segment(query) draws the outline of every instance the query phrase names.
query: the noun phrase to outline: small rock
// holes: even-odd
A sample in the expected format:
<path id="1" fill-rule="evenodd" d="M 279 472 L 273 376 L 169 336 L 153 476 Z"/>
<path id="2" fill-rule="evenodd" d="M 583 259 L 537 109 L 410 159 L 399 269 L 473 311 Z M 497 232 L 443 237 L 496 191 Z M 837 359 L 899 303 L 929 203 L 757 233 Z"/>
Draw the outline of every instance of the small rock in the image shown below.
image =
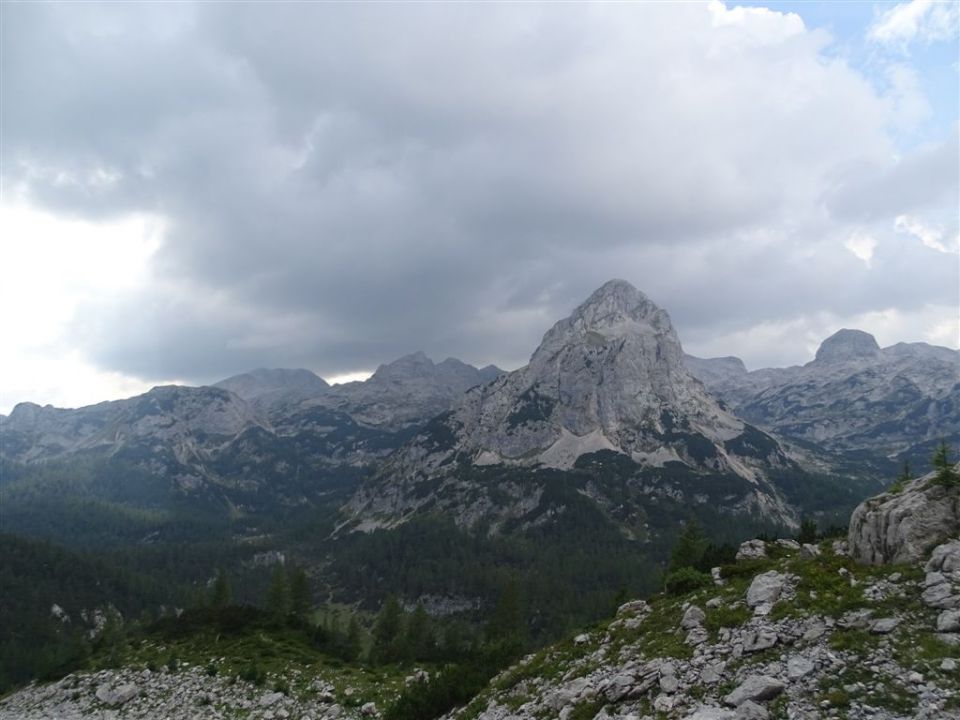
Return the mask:
<path id="1" fill-rule="evenodd" d="M 654 710 L 659 713 L 666 713 L 673 709 L 674 703 L 674 699 L 669 695 L 661 694 L 656 697 L 654 701 Z"/>
<path id="2" fill-rule="evenodd" d="M 945 610 L 938 615 L 936 628 L 938 632 L 956 632 L 960 631 L 960 610 Z"/>
<path id="3" fill-rule="evenodd" d="M 644 613 L 649 612 L 650 608 L 647 602 L 643 600 L 634 600 L 623 604 L 619 607 L 616 613 L 618 617 L 622 615 L 631 614 Z"/>
<path id="4" fill-rule="evenodd" d="M 794 656 L 787 661 L 787 675 L 789 680 L 794 681 L 799 679 L 811 673 L 815 668 L 815 664 L 804 656 Z"/>
<path id="5" fill-rule="evenodd" d="M 573 641 L 575 645 L 582 645 L 588 643 L 590 638 L 588 634 L 583 633 L 574 637 Z"/>
<path id="6" fill-rule="evenodd" d="M 706 617 L 704 611 L 695 605 L 691 605 L 685 612 L 681 621 L 681 627 L 686 630 L 689 630 L 702 625 Z"/>
<path id="7" fill-rule="evenodd" d="M 375 703 L 371 702 L 367 702 L 361 706 L 361 714 L 364 716 L 369 717 L 377 715 L 377 709 Z"/>
<path id="8" fill-rule="evenodd" d="M 746 653 L 758 652 L 774 646 L 778 640 L 778 636 L 776 632 L 768 629 L 761 629 L 756 631 L 745 633 L 743 640 L 743 651 Z"/>
<path id="9" fill-rule="evenodd" d="M 727 583 L 721 576 L 721 567 L 712 567 L 711 570 L 711 574 L 713 581 L 716 586 L 723 586 Z"/>
<path id="10" fill-rule="evenodd" d="M 709 609 L 715 609 L 720 607 L 722 603 L 720 597 L 715 597 L 708 600 L 704 605 Z"/>
<path id="11" fill-rule="evenodd" d="M 738 720 L 768 720 L 769 714 L 765 708 L 750 700 L 748 700 L 738 706 L 735 712 L 734 717 Z"/>
<path id="12" fill-rule="evenodd" d="M 901 622 L 899 618 L 881 618 L 874 621 L 870 626 L 870 632 L 877 634 L 887 634 L 893 631 Z"/>
<path id="13" fill-rule="evenodd" d="M 694 712 L 686 716 L 684 720 L 733 720 L 734 716 L 733 711 L 713 706 L 702 706 Z"/>
<path id="14" fill-rule="evenodd" d="M 275 692 L 271 693 L 268 693 L 262 696 L 259 701 L 259 707 L 270 707 L 284 698 L 284 694 L 280 692 Z"/>
<path id="15" fill-rule="evenodd" d="M 114 689 L 107 685 L 102 685 L 98 687 L 95 694 L 98 700 L 107 705 L 112 707 L 116 707 L 122 705 L 130 700 L 139 693 L 139 689 L 134 684 L 123 684 Z"/>
<path id="16" fill-rule="evenodd" d="M 729 694 L 723 698 L 724 703 L 731 706 L 738 707 L 748 700 L 759 701 L 772 699 L 781 693 L 785 687 L 783 682 L 773 677 L 760 675 L 749 675 L 745 681 Z"/>
<path id="17" fill-rule="evenodd" d="M 803 544 L 801 547 L 801 557 L 805 559 L 812 559 L 820 556 L 821 553 L 819 548 L 817 545 L 809 544 Z"/>
<path id="18" fill-rule="evenodd" d="M 939 666 L 941 670 L 950 671 L 954 671 L 957 667 L 957 663 L 954 659 L 950 658 L 946 658 L 941 662 L 940 666 Z"/>
<path id="19" fill-rule="evenodd" d="M 790 550 L 801 550 L 801 545 L 797 541 L 790 539 L 777 539 L 776 543 L 780 546 Z"/>
<path id="20" fill-rule="evenodd" d="M 659 684 L 660 688 L 664 693 L 671 694 L 675 693 L 679 687 L 679 682 L 675 676 L 662 676 L 659 680 Z"/>

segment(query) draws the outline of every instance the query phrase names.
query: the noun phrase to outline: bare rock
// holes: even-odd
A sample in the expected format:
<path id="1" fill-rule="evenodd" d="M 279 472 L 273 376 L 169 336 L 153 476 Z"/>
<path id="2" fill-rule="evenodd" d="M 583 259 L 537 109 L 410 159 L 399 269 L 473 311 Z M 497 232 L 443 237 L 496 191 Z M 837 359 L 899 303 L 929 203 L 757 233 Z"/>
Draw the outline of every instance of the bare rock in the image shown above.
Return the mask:
<path id="1" fill-rule="evenodd" d="M 723 698 L 724 703 L 734 707 L 738 707 L 747 701 L 762 701 L 772 699 L 781 693 L 786 686 L 783 682 L 773 677 L 762 675 L 751 675 L 734 690 Z"/>

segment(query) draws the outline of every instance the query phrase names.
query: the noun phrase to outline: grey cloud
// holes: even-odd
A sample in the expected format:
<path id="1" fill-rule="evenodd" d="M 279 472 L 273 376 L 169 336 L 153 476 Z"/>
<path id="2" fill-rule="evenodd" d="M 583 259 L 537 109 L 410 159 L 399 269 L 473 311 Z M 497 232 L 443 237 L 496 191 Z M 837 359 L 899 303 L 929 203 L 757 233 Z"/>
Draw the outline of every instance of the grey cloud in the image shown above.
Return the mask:
<path id="1" fill-rule="evenodd" d="M 940 208 L 950 207 L 951 172 L 935 149 L 902 162 L 879 191 L 871 183 L 893 150 L 882 119 L 885 104 L 860 75 L 821 54 L 824 37 L 805 32 L 777 42 L 735 26 L 715 28 L 706 5 L 666 4 L 591 6 L 384 4 L 225 4 L 178 5 L 173 17 L 147 5 L 11 5 L 4 8 L 5 185 L 26 184 L 31 201 L 56 210 L 100 217 L 140 209 L 162 214 L 169 221 L 166 242 L 154 260 L 154 280 L 112 307 L 88 306 L 77 317 L 72 338 L 100 365 L 148 378 L 210 379 L 260 365 L 308 366 L 327 375 L 376 364 L 414 349 L 513 367 L 524 361 L 549 324 L 609 277 L 625 276 L 664 304 L 683 329 L 738 328 L 821 310 L 854 313 L 893 301 L 909 308 L 941 297 L 953 279 L 920 247 L 889 263 L 881 249 L 870 272 L 842 248 L 843 236 L 866 218 L 889 237 L 896 209 L 879 202 L 919 177 Z M 113 183 L 85 182 L 98 169 L 117 174 Z M 926 283 L 893 282 L 903 268 Z M 77 182 L 54 182 L 63 170 Z"/>

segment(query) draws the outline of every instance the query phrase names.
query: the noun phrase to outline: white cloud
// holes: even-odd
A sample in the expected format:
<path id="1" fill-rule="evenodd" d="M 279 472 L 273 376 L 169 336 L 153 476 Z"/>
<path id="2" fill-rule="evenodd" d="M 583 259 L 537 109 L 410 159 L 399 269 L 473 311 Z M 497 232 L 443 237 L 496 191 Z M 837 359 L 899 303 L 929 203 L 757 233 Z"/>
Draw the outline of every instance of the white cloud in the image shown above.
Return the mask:
<path id="1" fill-rule="evenodd" d="M 374 374 L 370 371 L 356 371 L 354 372 L 345 373 L 323 378 L 331 385 L 335 385 L 358 381 L 365 381 Z"/>
<path id="2" fill-rule="evenodd" d="M 4 349 L 0 356 L 0 412 L 8 411 L 15 402 L 27 399 L 67 406 L 120 397 L 145 389 L 145 384 L 120 373 L 97 370 L 66 342 L 80 305 L 90 301 L 110 302 L 146 281 L 149 261 L 161 243 L 165 225 L 160 218 L 139 212 L 110 221 L 98 222 L 54 216 L 15 201 L 0 206 L 0 301 Z"/>
<path id="3" fill-rule="evenodd" d="M 943 253 L 958 252 L 958 247 L 949 248 L 943 243 L 944 233 L 942 229 L 927 226 L 915 217 L 900 215 L 895 218 L 894 226 L 897 231 L 915 236 L 927 247 Z"/>
<path id="4" fill-rule="evenodd" d="M 882 13 L 868 30 L 868 37 L 876 42 L 897 46 L 905 52 L 911 42 L 918 41 L 928 43 L 950 39 L 957 36 L 960 19 L 960 5 L 953 1 L 923 0 L 911 0 L 911 2 L 899 4 Z"/>
<path id="5" fill-rule="evenodd" d="M 844 246 L 855 256 L 864 262 L 867 267 L 871 267 L 871 263 L 877 243 L 876 239 L 862 230 L 857 230 L 845 241 Z"/>

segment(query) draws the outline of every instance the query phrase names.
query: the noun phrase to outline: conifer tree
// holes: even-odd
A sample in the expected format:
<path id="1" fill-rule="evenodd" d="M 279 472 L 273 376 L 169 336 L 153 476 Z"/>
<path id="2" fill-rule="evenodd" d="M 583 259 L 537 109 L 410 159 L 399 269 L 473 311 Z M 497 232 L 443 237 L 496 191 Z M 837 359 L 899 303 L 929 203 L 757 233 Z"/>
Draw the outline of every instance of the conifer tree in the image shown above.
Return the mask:
<path id="1" fill-rule="evenodd" d="M 303 568 L 297 567 L 290 570 L 290 600 L 292 613 L 300 618 L 305 618 L 309 614 L 312 607 L 312 596 L 309 584 L 308 576 Z"/>
<path id="2" fill-rule="evenodd" d="M 277 565 L 273 573 L 266 599 L 266 606 L 268 611 L 276 617 L 281 618 L 285 618 L 289 615 L 291 606 L 289 585 L 288 585 L 286 573 L 282 565 Z"/>
<path id="3" fill-rule="evenodd" d="M 231 592 L 228 580 L 226 574 L 221 567 L 218 571 L 211 589 L 210 598 L 210 606 L 214 609 L 219 610 L 229 606 L 231 599 Z"/>

